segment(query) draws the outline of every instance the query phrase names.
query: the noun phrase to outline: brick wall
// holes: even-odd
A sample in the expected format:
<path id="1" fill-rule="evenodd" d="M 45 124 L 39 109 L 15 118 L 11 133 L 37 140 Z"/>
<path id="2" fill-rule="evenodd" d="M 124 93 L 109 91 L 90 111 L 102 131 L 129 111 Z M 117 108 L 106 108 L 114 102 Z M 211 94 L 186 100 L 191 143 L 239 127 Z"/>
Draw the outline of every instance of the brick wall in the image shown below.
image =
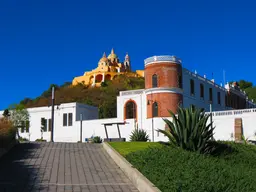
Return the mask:
<path id="1" fill-rule="evenodd" d="M 152 88 L 152 77 L 155 73 L 158 77 L 158 87 L 179 87 L 179 75 L 182 75 L 182 70 L 181 65 L 173 63 L 165 62 L 167 63 L 159 63 L 151 64 L 145 67 L 145 89 Z"/>

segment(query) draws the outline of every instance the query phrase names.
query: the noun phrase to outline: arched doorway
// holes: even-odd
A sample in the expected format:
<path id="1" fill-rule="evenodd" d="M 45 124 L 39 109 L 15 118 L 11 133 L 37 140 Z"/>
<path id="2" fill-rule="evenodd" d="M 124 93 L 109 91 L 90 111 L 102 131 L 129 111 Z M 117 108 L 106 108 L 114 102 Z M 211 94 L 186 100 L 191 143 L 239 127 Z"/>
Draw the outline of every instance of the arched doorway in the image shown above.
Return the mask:
<path id="1" fill-rule="evenodd" d="M 124 119 L 137 119 L 137 106 L 135 102 L 136 101 L 130 100 L 128 101 L 127 101 L 124 107 Z"/>
<path id="2" fill-rule="evenodd" d="M 105 76 L 105 80 L 111 80 L 111 76 L 112 75 L 108 74 Z"/>
<path id="3" fill-rule="evenodd" d="M 98 83 L 102 82 L 103 77 L 102 74 L 98 74 L 95 79 L 96 81 L 94 82 Z"/>

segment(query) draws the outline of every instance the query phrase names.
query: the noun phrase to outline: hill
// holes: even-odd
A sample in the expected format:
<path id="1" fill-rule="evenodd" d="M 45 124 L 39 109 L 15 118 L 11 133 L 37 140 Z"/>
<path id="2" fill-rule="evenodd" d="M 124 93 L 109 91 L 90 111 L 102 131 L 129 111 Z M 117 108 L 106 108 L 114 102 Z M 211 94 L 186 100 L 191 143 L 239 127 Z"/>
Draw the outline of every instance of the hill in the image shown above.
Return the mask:
<path id="1" fill-rule="evenodd" d="M 119 91 L 131 90 L 138 89 L 144 89 L 144 78 L 140 77 L 129 77 L 122 75 L 120 75 L 112 81 L 107 81 L 103 83 L 101 87 L 89 87 L 81 83 L 73 87 L 69 81 L 60 86 L 55 84 L 50 85 L 49 89 L 45 91 L 38 97 L 34 99 L 28 98 L 23 99 L 20 103 L 21 104 L 28 108 L 46 106 L 51 106 L 51 90 L 54 85 L 55 89 L 55 102 L 56 104 L 73 102 L 77 102 L 91 105 L 99 107 L 99 118 L 111 118 L 116 117 L 116 96 L 119 95 Z"/>

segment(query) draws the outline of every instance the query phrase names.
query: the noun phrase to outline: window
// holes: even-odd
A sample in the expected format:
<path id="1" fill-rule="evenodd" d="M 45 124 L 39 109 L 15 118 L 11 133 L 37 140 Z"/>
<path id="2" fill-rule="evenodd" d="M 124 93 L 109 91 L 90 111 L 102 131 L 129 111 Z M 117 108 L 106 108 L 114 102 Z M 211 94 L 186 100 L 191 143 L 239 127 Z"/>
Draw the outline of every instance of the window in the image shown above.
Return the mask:
<path id="1" fill-rule="evenodd" d="M 45 120 L 45 123 L 44 132 L 47 132 L 47 122 L 48 124 L 47 119 L 43 119 Z"/>
<path id="2" fill-rule="evenodd" d="M 213 102 L 212 88 L 209 88 L 209 101 L 212 102 Z"/>
<path id="3" fill-rule="evenodd" d="M 158 86 L 158 78 L 156 74 L 155 73 L 152 77 L 152 88 L 153 88 Z"/>
<path id="4" fill-rule="evenodd" d="M 41 118 L 41 127 L 40 131 L 46 132 L 47 130 L 47 120 L 45 118 Z"/>
<path id="5" fill-rule="evenodd" d="M 227 95 L 225 95 L 225 106 L 228 106 Z"/>
<path id="6" fill-rule="evenodd" d="M 21 121 L 21 133 L 24 133 L 25 129 L 25 121 Z"/>
<path id="7" fill-rule="evenodd" d="M 152 113 L 153 117 L 158 117 L 158 103 L 156 102 L 154 102 L 152 106 Z"/>
<path id="8" fill-rule="evenodd" d="M 218 104 L 221 105 L 221 95 L 219 91 L 217 94 L 218 102 Z"/>
<path id="9" fill-rule="evenodd" d="M 52 120 L 50 119 L 48 119 L 48 131 L 51 132 L 52 130 Z"/>
<path id="10" fill-rule="evenodd" d="M 67 114 L 65 114 L 67 113 L 63 114 L 63 126 L 67 126 Z"/>
<path id="11" fill-rule="evenodd" d="M 201 82 L 200 87 L 200 98 L 204 99 L 204 86 Z"/>
<path id="12" fill-rule="evenodd" d="M 179 88 L 183 89 L 181 88 L 183 88 L 182 75 L 179 75 Z"/>
<path id="13" fill-rule="evenodd" d="M 26 132 L 29 133 L 30 121 L 26 121 L 26 126 L 25 129 L 26 127 Z"/>
<path id="14" fill-rule="evenodd" d="M 135 102 L 131 101 L 129 101 L 125 106 L 125 119 L 131 119 L 136 118 L 136 106 Z"/>
<path id="15" fill-rule="evenodd" d="M 73 118 L 72 114 L 73 115 L 74 114 L 70 113 L 68 115 L 68 126 L 72 126 Z"/>
<path id="16" fill-rule="evenodd" d="M 190 79 L 190 95 L 193 96 L 194 96 L 195 92 L 194 87 L 194 80 Z"/>

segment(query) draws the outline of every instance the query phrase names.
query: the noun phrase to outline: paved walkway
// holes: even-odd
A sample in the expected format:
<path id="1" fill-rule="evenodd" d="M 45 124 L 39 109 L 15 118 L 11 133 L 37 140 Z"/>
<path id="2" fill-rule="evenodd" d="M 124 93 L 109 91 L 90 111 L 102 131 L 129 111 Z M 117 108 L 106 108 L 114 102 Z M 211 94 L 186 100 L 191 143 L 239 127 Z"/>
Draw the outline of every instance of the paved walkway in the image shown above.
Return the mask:
<path id="1" fill-rule="evenodd" d="M 139 191 L 131 184 L 131 182 L 118 167 L 110 157 L 105 152 L 100 144 L 63 143 L 25 143 L 15 146 L 13 149 L 0 159 L 0 192 L 27 192 L 31 191 L 54 192 L 125 192 Z"/>

